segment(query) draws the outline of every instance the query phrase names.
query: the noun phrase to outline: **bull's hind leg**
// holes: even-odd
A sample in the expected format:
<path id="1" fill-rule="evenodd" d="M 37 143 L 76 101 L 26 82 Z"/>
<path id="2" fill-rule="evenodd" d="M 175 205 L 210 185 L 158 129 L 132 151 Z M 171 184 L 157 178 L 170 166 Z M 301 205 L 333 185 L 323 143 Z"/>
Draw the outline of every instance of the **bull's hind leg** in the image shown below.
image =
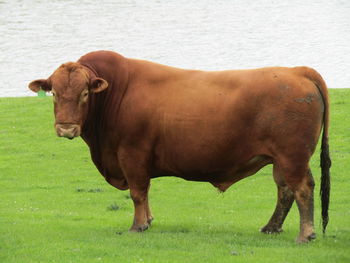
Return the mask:
<path id="1" fill-rule="evenodd" d="M 293 193 L 286 184 L 284 179 L 281 175 L 281 170 L 280 172 L 278 167 L 274 164 L 273 173 L 274 179 L 276 183 L 278 190 L 277 202 L 275 210 L 272 216 L 267 224 L 261 230 L 261 232 L 269 234 L 282 232 L 282 226 L 285 219 L 293 203 L 294 199 L 294 195 Z"/>
<path id="2" fill-rule="evenodd" d="M 309 158 L 303 158 L 299 155 L 297 160 L 284 160 L 284 162 L 276 162 L 277 168 L 281 176 L 285 182 L 287 187 L 293 192 L 295 201 L 296 201 L 298 207 L 300 218 L 300 230 L 299 235 L 296 241 L 300 243 L 308 242 L 316 237 L 314 231 L 314 220 L 313 216 L 314 208 L 313 198 L 314 182 L 312 175 L 307 163 L 305 165 L 305 160 Z M 290 203 L 292 199 L 288 191 L 289 199 Z M 274 217 L 272 215 L 272 220 Z"/>
<path id="3" fill-rule="evenodd" d="M 301 182 L 297 186 L 294 192 L 296 202 L 298 206 L 300 217 L 300 232 L 296 242 L 300 243 L 304 243 L 316 238 L 314 231 L 314 202 L 313 198 L 314 182 L 310 169 L 306 169 L 305 174 L 307 174 L 303 177 Z"/>

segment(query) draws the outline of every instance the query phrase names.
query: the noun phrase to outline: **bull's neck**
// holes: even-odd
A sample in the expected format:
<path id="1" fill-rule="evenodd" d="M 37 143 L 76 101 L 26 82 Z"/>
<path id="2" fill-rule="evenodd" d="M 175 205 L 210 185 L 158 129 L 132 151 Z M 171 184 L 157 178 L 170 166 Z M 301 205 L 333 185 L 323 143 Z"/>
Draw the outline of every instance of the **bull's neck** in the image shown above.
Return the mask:
<path id="1" fill-rule="evenodd" d="M 128 86 L 129 73 L 128 70 L 128 60 L 122 56 L 116 53 L 108 51 L 96 51 L 88 54 L 80 58 L 78 62 L 79 63 L 86 67 L 91 77 L 97 77 L 102 78 L 108 82 L 108 88 L 102 92 L 96 93 L 92 93 L 89 100 L 89 109 L 86 120 L 83 127 L 82 136 L 87 142 L 100 144 L 103 137 L 110 127 L 116 124 L 118 117 L 119 109 Z M 92 140 L 96 140 L 96 142 L 92 142 Z"/>

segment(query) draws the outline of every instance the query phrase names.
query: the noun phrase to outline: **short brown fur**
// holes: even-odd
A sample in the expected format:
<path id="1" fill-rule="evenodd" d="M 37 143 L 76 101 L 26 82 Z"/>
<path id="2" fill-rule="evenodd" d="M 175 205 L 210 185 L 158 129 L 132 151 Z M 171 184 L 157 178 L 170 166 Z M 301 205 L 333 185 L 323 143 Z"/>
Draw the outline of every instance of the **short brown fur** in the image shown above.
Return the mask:
<path id="1" fill-rule="evenodd" d="M 142 231 L 148 228 L 153 218 L 148 203 L 148 193 L 151 178 L 162 176 L 175 176 L 194 181 L 208 181 L 223 192 L 234 183 L 255 173 L 267 164 L 274 164 L 273 175 L 278 188 L 278 198 L 275 211 L 269 222 L 261 231 L 267 233 L 277 233 L 281 231 L 283 222 L 294 200 L 296 200 L 300 214 L 300 232 L 297 242 L 306 242 L 316 237 L 313 228 L 313 180 L 309 167 L 309 161 L 315 149 L 323 125 L 322 147 L 328 163 L 322 169 L 325 179 L 329 179 L 328 125 L 329 107 L 327 89 L 322 77 L 315 70 L 305 67 L 287 68 L 275 67 L 250 70 L 204 71 L 179 69 L 141 60 L 129 59 L 110 51 L 99 51 L 86 54 L 75 63 L 65 63 L 48 78 L 31 82 L 28 87 L 37 92 L 40 86 L 47 91 L 53 88 L 55 93 L 55 124 L 57 135 L 70 138 L 81 136 L 90 148 L 92 160 L 107 182 L 121 190 L 129 189 L 135 208 L 135 215 L 131 231 Z M 325 202 L 329 199 L 329 188 L 324 188 L 328 195 L 323 195 Z"/>

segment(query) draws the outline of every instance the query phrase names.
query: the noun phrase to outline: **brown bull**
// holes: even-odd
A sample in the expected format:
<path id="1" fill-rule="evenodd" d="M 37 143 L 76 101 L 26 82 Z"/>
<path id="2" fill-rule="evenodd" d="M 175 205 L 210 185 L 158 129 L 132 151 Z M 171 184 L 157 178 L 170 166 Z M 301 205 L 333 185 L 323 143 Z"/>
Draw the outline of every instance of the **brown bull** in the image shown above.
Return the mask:
<path id="1" fill-rule="evenodd" d="M 35 92 L 40 90 L 51 91 L 53 95 L 55 116 L 55 126 L 58 136 L 70 138 L 81 136 L 90 148 L 92 160 L 108 183 L 121 190 L 129 189 L 135 208 L 134 222 L 130 231 L 142 231 L 148 228 L 153 218 L 148 203 L 148 193 L 151 178 L 162 176 L 176 176 L 188 180 L 209 182 L 223 192 L 236 182 L 255 173 L 268 164 L 273 164 L 273 176 L 278 188 L 278 196 L 276 208 L 269 222 L 260 230 L 265 233 L 276 233 L 282 231 L 282 225 L 294 200 L 296 200 L 300 215 L 300 231 L 297 242 L 306 242 L 314 238 L 313 199 L 314 182 L 308 163 L 315 149 L 323 126 L 321 161 L 322 172 L 321 183 L 322 215 L 324 232 L 328 221 L 328 210 L 330 186 L 329 177 L 330 161 L 328 147 L 328 126 L 329 106 L 327 88 L 322 78 L 315 70 L 305 67 L 286 68 L 278 67 L 251 70 L 205 71 L 179 69 L 141 60 L 129 59 L 111 51 L 97 51 L 85 55 L 77 61 L 63 64 L 47 79 L 34 80 L 28 87 Z"/>

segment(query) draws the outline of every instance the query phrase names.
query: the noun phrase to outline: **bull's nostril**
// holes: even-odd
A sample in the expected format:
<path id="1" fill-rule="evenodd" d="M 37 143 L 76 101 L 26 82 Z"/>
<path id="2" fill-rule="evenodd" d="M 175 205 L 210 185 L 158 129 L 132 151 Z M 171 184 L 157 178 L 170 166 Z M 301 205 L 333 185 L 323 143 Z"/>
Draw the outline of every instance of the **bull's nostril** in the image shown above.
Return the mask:
<path id="1" fill-rule="evenodd" d="M 57 124 L 56 127 L 57 135 L 61 137 L 72 138 L 76 137 L 80 135 L 80 127 L 77 125 Z"/>

